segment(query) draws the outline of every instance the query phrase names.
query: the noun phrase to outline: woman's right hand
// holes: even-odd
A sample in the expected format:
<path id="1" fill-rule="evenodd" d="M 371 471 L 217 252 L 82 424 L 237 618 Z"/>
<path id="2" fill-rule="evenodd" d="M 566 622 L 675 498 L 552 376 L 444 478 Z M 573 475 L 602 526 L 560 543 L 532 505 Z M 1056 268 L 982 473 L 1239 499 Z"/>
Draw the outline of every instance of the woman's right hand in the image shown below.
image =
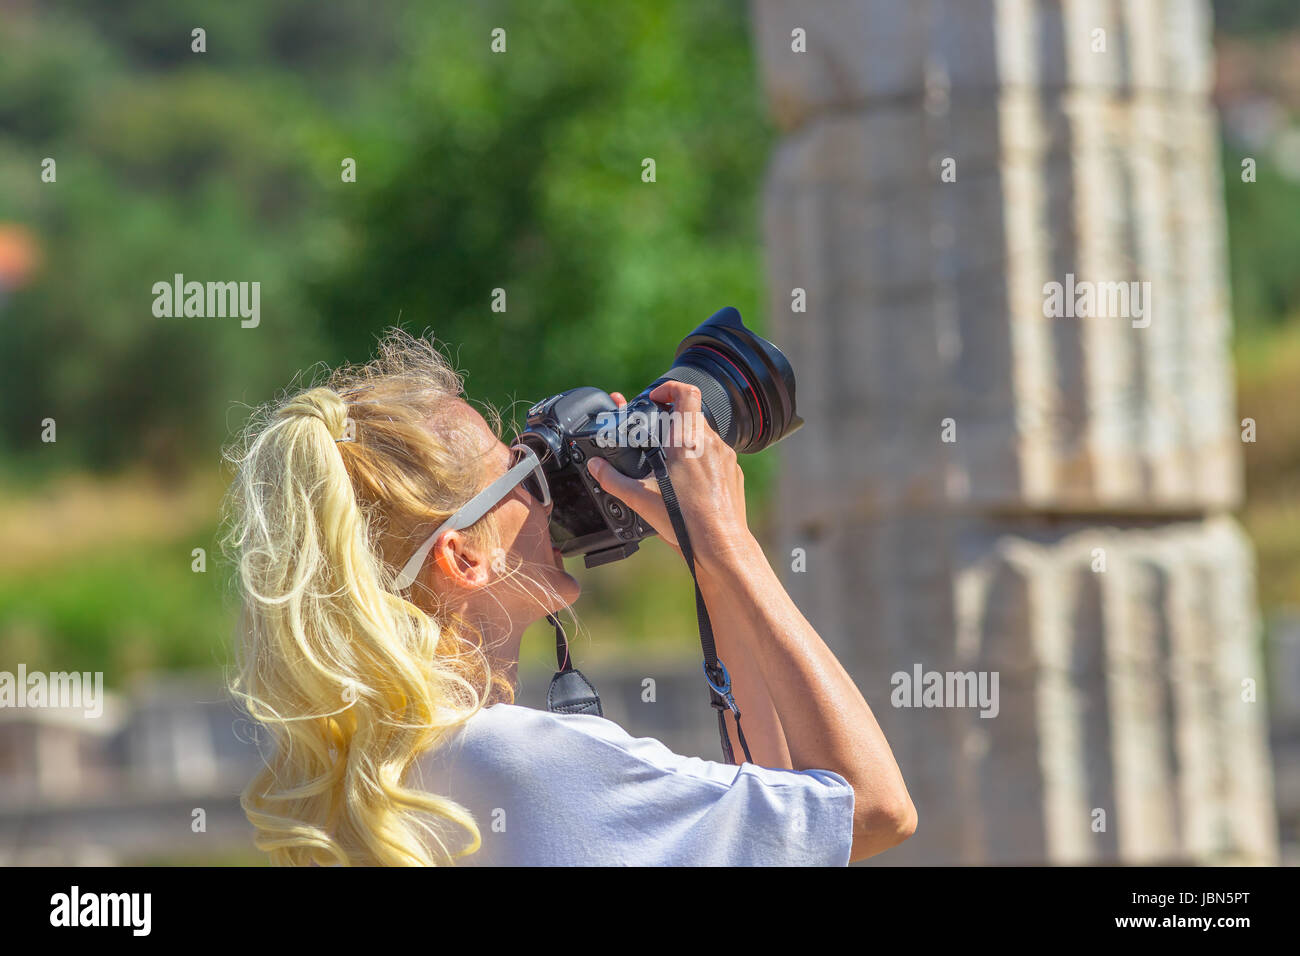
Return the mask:
<path id="1" fill-rule="evenodd" d="M 701 391 L 695 386 L 669 379 L 648 394 L 653 401 L 671 404 L 670 426 L 665 454 L 669 473 L 690 538 L 691 547 L 697 564 L 708 571 L 755 544 L 746 519 L 744 477 L 736 453 L 709 425 L 703 413 Z M 602 459 L 590 458 L 586 466 L 603 489 L 619 498 L 646 520 L 665 541 L 681 552 L 654 474 L 638 479 L 627 476 Z M 612 393 L 620 407 L 626 403 L 618 393 Z"/>

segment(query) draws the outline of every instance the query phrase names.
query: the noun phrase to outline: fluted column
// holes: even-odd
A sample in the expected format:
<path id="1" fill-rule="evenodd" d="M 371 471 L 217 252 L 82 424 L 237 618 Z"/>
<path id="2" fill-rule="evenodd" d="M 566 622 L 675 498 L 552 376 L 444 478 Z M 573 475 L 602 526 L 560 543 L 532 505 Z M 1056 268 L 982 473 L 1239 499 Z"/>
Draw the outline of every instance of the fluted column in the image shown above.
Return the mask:
<path id="1" fill-rule="evenodd" d="M 918 804 L 920 827 L 893 862 L 1273 861 L 1276 837 L 1268 764 L 1252 548 L 1230 513 L 1242 497 L 1239 431 L 1232 401 L 1224 216 L 1210 78 L 1210 16 L 1203 0 L 1120 3 L 1101 0 L 846 0 L 823 4 L 753 0 L 754 28 L 769 106 L 784 134 L 771 163 L 763 202 L 773 335 L 794 362 L 805 428 L 784 442 L 777 519 L 781 554 L 804 548 L 807 569 L 785 575 L 794 597 L 855 676 L 889 737 Z M 991 718 L 970 707 L 893 707 L 894 674 L 923 671 L 998 673 L 999 709 Z M 1053 281 L 1065 291 L 1091 284 L 1100 294 L 1069 316 L 1045 308 Z"/>

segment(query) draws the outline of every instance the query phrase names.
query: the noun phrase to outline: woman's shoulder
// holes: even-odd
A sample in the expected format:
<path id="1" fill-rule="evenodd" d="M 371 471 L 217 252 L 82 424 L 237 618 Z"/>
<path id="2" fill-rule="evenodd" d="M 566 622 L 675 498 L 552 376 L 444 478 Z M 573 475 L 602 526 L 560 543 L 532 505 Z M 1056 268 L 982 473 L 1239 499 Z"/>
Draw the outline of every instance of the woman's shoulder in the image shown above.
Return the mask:
<path id="1" fill-rule="evenodd" d="M 513 786 L 526 779 L 539 786 L 548 779 L 571 776 L 574 768 L 607 764 L 611 757 L 624 752 L 630 737 L 617 723 L 592 715 L 557 714 L 513 704 L 499 703 L 479 709 L 418 759 L 419 772 L 427 787 L 437 790 L 459 781 L 478 781 L 483 787 Z"/>
<path id="2" fill-rule="evenodd" d="M 476 712 L 442 751 L 460 766 L 471 766 L 480 771 L 538 774 L 550 770 L 570 772 L 576 767 L 585 767 L 589 781 L 596 782 L 604 771 L 622 776 L 670 775 L 729 788 L 742 768 L 676 753 L 657 738 L 632 736 L 626 729 L 608 718 L 585 714 L 561 714 L 512 704 L 498 703 Z M 765 774 L 770 772 L 746 763 L 745 770 Z"/>
<path id="3" fill-rule="evenodd" d="M 602 776 L 612 775 L 621 779 L 660 777 L 710 787 L 732 788 L 743 778 L 768 788 L 805 787 L 852 793 L 846 778 L 833 771 L 816 769 L 800 770 L 766 768 L 749 762 L 730 764 L 677 753 L 655 737 L 634 736 L 613 720 L 586 714 L 561 714 L 513 704 L 498 703 L 477 711 L 439 753 L 455 757 L 459 765 L 506 774 L 558 772 L 571 775 L 575 767 L 582 768 L 588 781 L 596 784 Z"/>
<path id="4" fill-rule="evenodd" d="M 555 714 L 529 707 L 501 702 L 480 708 L 469 716 L 446 737 L 442 747 L 454 748 L 461 751 L 488 747 L 497 750 L 517 746 L 535 749 L 556 739 L 576 734 L 587 737 L 615 740 L 627 733 L 612 721 L 590 715 Z"/>
<path id="5" fill-rule="evenodd" d="M 510 703 L 497 703 L 474 712 L 450 742 L 460 749 L 485 749 L 495 753 L 517 749 L 543 757 L 552 746 L 563 746 L 570 749 L 590 743 L 623 749 L 636 746 L 639 740 L 632 737 L 618 724 L 607 718 L 584 714 L 561 714 Z"/>
<path id="6" fill-rule="evenodd" d="M 582 714 L 560 714 L 512 703 L 498 702 L 479 710 L 472 719 L 478 727 L 502 731 L 526 727 L 538 729 L 560 725 L 567 725 L 590 730 L 607 726 L 617 728 L 617 724 L 605 718 Z"/>

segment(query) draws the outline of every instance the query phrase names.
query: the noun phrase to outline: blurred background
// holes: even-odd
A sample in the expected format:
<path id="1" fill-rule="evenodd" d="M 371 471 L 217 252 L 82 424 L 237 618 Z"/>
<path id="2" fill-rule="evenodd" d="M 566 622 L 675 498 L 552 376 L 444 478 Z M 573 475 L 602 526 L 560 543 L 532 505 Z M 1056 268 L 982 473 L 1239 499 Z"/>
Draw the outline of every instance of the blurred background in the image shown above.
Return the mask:
<path id="1" fill-rule="evenodd" d="M 1300 841 L 1300 8 L 1284 0 L 1143 0 L 1151 21 L 1123 12 L 1123 3 L 919 3 L 927 19 L 870 1 L 845 6 L 705 0 L 653 3 L 0 2 L 0 671 L 102 672 L 109 696 L 103 715 L 0 707 L 0 863 L 262 864 L 236 799 L 256 760 L 254 733 L 223 695 L 222 670 L 231 663 L 236 621 L 228 570 L 219 559 L 216 510 L 227 480 L 220 453 L 252 408 L 286 388 L 300 372 L 366 360 L 383 328 L 399 324 L 447 343 L 470 395 L 517 423 L 537 398 L 584 383 L 633 395 L 667 368 L 679 339 L 720 307 L 731 305 L 794 360 L 809 426 L 771 451 L 745 459 L 750 520 L 784 578 L 798 546 L 811 558 L 790 591 L 845 661 L 894 741 L 922 826 L 911 855 L 880 862 L 1295 862 Z M 1030 47 L 1048 22 L 1064 23 L 1059 59 L 1068 63 L 1096 20 L 1125 45 L 1124 80 L 1108 96 L 1140 101 L 1143 81 L 1203 104 L 1212 118 L 1208 154 L 1175 140 L 1203 168 L 1212 216 L 1139 241 L 1121 276 L 1149 279 L 1162 244 L 1201 243 L 1179 263 L 1222 262 L 1231 328 L 1180 366 L 1169 394 L 1184 414 L 1201 381 L 1225 382 L 1227 400 L 1213 412 L 1233 423 L 1249 416 L 1258 439 L 1188 455 L 1224 459 L 1223 471 L 1166 496 L 1149 476 L 1115 499 L 1070 493 L 1045 507 L 1029 481 L 980 470 L 985 458 L 1007 463 L 1002 433 L 979 425 L 1031 401 L 965 379 L 978 401 L 965 407 L 924 403 L 927 456 L 939 446 L 939 419 L 972 409 L 963 491 L 930 508 L 924 489 L 916 500 L 945 542 L 936 552 L 910 532 L 868 529 L 861 552 L 947 554 L 938 586 L 958 606 L 984 541 L 1036 540 L 1050 560 L 1065 533 L 1152 533 L 1169 524 L 1167 547 L 1207 554 L 1212 571 L 1220 519 L 1245 528 L 1245 551 L 1230 533 L 1223 577 L 1244 594 L 1241 629 L 1217 636 L 1249 663 L 1208 665 L 1219 694 L 1211 720 L 1182 693 L 1200 660 L 1172 625 L 1160 646 L 1168 667 L 1102 697 L 1102 769 L 1056 756 L 1047 718 L 1022 715 L 1007 697 L 1052 694 L 1048 664 L 1004 695 L 989 741 L 955 726 L 933 747 L 909 714 L 889 706 L 890 672 L 937 666 L 961 629 L 961 608 L 912 647 L 876 652 L 871 620 L 849 597 L 889 587 L 896 601 L 931 605 L 923 590 L 872 570 L 884 559 L 817 564 L 827 519 L 799 503 L 814 489 L 825 502 L 862 496 L 865 522 L 904 513 L 913 482 L 890 483 L 849 466 L 840 486 L 830 420 L 887 415 L 873 388 L 825 373 L 827 354 L 870 342 L 825 331 L 911 321 L 898 302 L 945 302 L 936 288 L 984 310 L 955 322 L 965 341 L 1012 341 L 994 319 L 1021 308 L 1014 294 L 982 299 L 962 294 L 960 271 L 929 277 L 914 300 L 879 284 L 856 298 L 830 287 L 1002 246 L 1017 253 L 976 264 L 1007 287 L 1023 248 L 1013 242 L 1016 19 L 1023 6 Z M 633 558 L 591 571 L 572 568 L 583 582 L 576 662 L 598 687 L 609 715 L 679 751 L 720 760 L 700 659 L 689 578 L 673 553 L 652 539 Z M 939 190 L 936 161 L 955 154 L 971 208 L 927 204 L 928 221 L 909 218 L 908 207 L 863 207 L 865 224 L 822 225 L 854 175 L 873 196 L 892 192 L 887 173 Z M 199 281 L 259 282 L 261 315 L 256 329 L 234 318 L 155 318 L 152 286 L 177 274 Z M 1045 273 L 1028 287 L 1086 269 L 1088 216 L 1051 210 L 1043 221 L 1082 238 L 1064 253 L 1045 231 Z M 524 638 L 523 701 L 539 707 L 555 664 L 545 627 Z M 1089 89 L 1088 75 L 1039 67 L 1037 116 L 1068 116 L 1071 88 Z M 1190 22 L 1186 55 L 1142 66 L 1141 31 Z M 862 162 L 815 139 L 838 115 L 868 130 Z M 1109 838 L 1059 836 L 1063 814 L 1109 808 Z M 1163 721 L 1129 737 L 1121 703 L 1150 689 Z M 940 365 L 921 359 L 914 392 L 887 378 L 893 403 L 939 394 Z M 1025 816 L 999 820 L 988 775 L 1032 796 Z M 1150 348 L 1184 348 L 1159 329 L 1198 326 L 1194 308 L 1157 314 Z M 905 462 L 915 448 L 888 431 L 854 458 Z M 1069 418 L 1067 346 L 1040 372 Z M 1065 147 L 1069 197 L 1088 196 L 1087 157 Z M 1140 225 L 1148 201 L 1139 188 L 1103 211 Z M 1089 668 L 1115 674 L 1122 653 L 1106 628 Z M 1125 811 L 1126 796 L 1155 784 L 1171 793 L 1168 814 L 1158 804 Z M 1245 718 L 1224 703 L 1230 689 L 1249 676 L 1260 683 Z M 791 66 L 792 28 L 806 28 L 814 67 Z M 951 225 L 937 260 L 907 237 Z M 967 175 L 961 150 L 990 140 L 987 170 Z M 1245 830 L 1219 827 L 1198 806 L 1251 817 Z M 1004 763 L 996 759 L 999 732 L 1029 743 Z M 1160 767 L 1135 782 L 1122 772 L 1147 754 Z M 877 361 L 909 369 L 907 341 Z M 641 703 L 642 678 L 653 676 L 659 692 L 654 706 Z M 791 313 L 791 288 L 808 289 L 807 313 Z M 990 604 L 1016 606 L 1015 587 L 991 591 Z M 979 807 L 944 807 L 969 785 Z M 997 521 L 1033 521 L 1033 533 L 995 528 Z M 800 214 L 800 196 L 816 194 L 822 210 Z M 491 51 L 491 30 L 506 30 L 506 52 Z M 944 126 L 969 101 L 967 128 Z M 505 288 L 506 312 L 492 311 L 493 289 Z M 913 57 L 892 74 L 884 53 Z M 643 181 L 643 159 L 655 159 L 655 181 Z M 1148 415 L 1140 399 L 1117 414 Z"/>

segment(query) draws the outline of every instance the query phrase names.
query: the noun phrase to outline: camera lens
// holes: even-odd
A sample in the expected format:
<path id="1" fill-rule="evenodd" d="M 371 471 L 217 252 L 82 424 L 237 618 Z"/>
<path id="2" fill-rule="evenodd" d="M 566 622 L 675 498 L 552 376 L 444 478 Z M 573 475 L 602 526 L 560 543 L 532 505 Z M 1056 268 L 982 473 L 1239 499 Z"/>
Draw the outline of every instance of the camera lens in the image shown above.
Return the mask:
<path id="1" fill-rule="evenodd" d="M 725 442 L 739 453 L 756 453 L 798 429 L 804 422 L 796 413 L 794 373 L 787 359 L 777 347 L 745 327 L 738 311 L 730 306 L 715 313 L 685 338 L 678 347 L 672 367 L 637 397 L 642 398 L 664 381 L 675 380 L 699 387 L 706 419 Z"/>

